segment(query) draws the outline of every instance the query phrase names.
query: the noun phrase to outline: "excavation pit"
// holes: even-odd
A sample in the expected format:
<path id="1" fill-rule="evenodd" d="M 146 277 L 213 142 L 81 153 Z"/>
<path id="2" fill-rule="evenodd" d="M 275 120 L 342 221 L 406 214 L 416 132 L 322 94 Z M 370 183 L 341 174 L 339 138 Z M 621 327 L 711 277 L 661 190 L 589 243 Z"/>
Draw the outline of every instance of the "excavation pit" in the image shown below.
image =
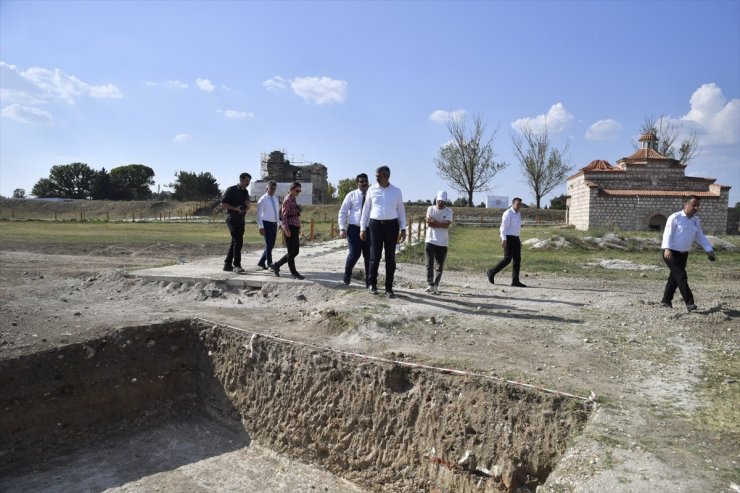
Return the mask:
<path id="1" fill-rule="evenodd" d="M 101 490 L 114 487 L 126 492 L 156 489 L 201 491 L 235 489 L 243 491 L 419 491 L 464 492 L 533 491 L 544 482 L 563 453 L 569 437 L 585 425 L 592 404 L 578 397 L 472 374 L 390 361 L 320 348 L 196 319 L 120 329 L 101 338 L 0 361 L 0 485 L 7 491 L 41 490 Z"/>

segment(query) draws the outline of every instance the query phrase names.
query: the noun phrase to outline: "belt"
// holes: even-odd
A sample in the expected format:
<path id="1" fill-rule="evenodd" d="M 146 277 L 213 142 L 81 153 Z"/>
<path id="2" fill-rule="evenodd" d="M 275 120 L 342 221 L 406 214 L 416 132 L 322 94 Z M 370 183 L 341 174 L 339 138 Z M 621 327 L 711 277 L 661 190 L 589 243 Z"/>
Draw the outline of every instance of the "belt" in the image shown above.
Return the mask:
<path id="1" fill-rule="evenodd" d="M 394 222 L 398 222 L 398 218 L 382 220 L 378 219 L 372 219 L 371 217 L 370 221 L 373 221 L 381 224 L 385 224 Z"/>

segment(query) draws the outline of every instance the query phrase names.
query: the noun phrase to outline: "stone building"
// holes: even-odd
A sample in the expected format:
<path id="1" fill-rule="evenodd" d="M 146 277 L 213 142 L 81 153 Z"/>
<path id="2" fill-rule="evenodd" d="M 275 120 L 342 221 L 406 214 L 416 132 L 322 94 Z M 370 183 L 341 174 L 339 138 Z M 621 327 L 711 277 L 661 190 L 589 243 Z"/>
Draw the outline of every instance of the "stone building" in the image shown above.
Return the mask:
<path id="1" fill-rule="evenodd" d="M 701 219 L 704 232 L 708 234 L 724 234 L 727 227 L 729 191 L 731 187 L 715 184 L 715 179 L 685 176 L 686 167 L 677 160 L 661 155 L 657 150 L 658 140 L 654 134 L 648 132 L 640 137 L 641 148 L 630 156 L 620 159 L 615 166 L 604 160 L 595 160 L 567 179 L 567 222 L 580 230 L 595 228 L 620 228 L 624 230 L 663 230 L 667 217 L 682 208 L 684 199 L 687 195 L 695 195 L 701 198 L 701 207 L 698 214 Z"/>
<path id="2" fill-rule="evenodd" d="M 303 197 L 299 196 L 300 203 L 310 197 L 310 204 L 326 204 L 328 199 L 327 195 L 328 189 L 328 177 L 327 168 L 323 165 L 318 163 L 302 166 L 293 165 L 285 156 L 285 152 L 276 150 L 261 156 L 261 179 L 253 183 L 253 190 L 259 191 L 260 196 L 264 191 L 264 183 L 270 180 L 278 181 L 278 191 L 282 190 L 280 184 L 289 184 L 295 181 L 302 182 Z"/>

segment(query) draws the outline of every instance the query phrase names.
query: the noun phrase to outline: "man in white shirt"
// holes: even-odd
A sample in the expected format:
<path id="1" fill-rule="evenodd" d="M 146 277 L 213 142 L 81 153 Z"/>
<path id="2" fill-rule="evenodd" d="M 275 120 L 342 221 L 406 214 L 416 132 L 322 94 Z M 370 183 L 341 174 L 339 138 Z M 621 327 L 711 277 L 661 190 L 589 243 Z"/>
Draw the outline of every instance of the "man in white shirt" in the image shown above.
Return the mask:
<path id="1" fill-rule="evenodd" d="M 261 269 L 265 270 L 273 266 L 272 251 L 275 244 L 279 222 L 279 213 L 280 205 L 275 194 L 277 183 L 270 179 L 266 189 L 266 193 L 261 196 L 257 203 L 257 223 L 259 230 L 259 234 L 264 237 L 265 244 L 265 248 L 262 255 L 257 264 Z"/>
<path id="2" fill-rule="evenodd" d="M 702 231 L 699 217 L 695 215 L 700 206 L 700 199 L 696 196 L 690 196 L 685 200 L 683 209 L 671 215 L 666 221 L 661 248 L 663 249 L 662 257 L 670 271 L 661 303 L 663 307 L 672 308 L 672 300 L 677 288 L 679 289 L 688 311 L 696 310 L 693 294 L 688 284 L 686 269 L 688 255 L 694 241 L 698 242 L 705 251 L 710 261 L 714 261 L 716 257 L 711 244 L 707 239 Z"/>
<path id="3" fill-rule="evenodd" d="M 361 240 L 360 235 L 360 226 L 362 209 L 366 199 L 366 195 L 369 185 L 368 174 L 362 173 L 356 176 L 357 189 L 350 192 L 346 195 L 340 208 L 338 216 L 338 223 L 340 230 L 340 237 L 347 239 L 349 250 L 346 261 L 343 281 L 345 285 L 350 285 L 352 271 L 360 256 L 364 258 L 365 272 L 365 288 L 369 287 L 370 242 Z"/>
<path id="4" fill-rule="evenodd" d="M 500 228 L 500 232 L 501 244 L 504 250 L 504 258 L 496 265 L 487 271 L 487 276 L 490 283 L 494 285 L 494 277 L 513 260 L 512 279 L 511 286 L 518 287 L 527 287 L 519 280 L 521 257 L 521 243 L 520 239 L 521 221 L 521 217 L 519 212 L 522 202 L 521 198 L 515 197 L 512 202 L 512 206 L 503 213 Z"/>
<path id="5" fill-rule="evenodd" d="M 428 207 L 426 214 L 426 219 L 427 227 L 425 239 L 425 249 L 427 276 L 427 291 L 435 294 L 439 294 L 438 286 L 441 279 L 448 248 L 449 238 L 448 229 L 452 221 L 453 211 L 446 204 L 448 197 L 446 191 L 439 191 L 435 198 L 435 205 Z M 437 268 L 435 277 L 435 261 Z"/>
<path id="6" fill-rule="evenodd" d="M 389 298 L 394 298 L 393 282 L 396 266 L 395 257 L 396 245 L 399 241 L 399 229 L 401 243 L 406 239 L 406 225 L 405 210 L 401 190 L 389 183 L 390 169 L 386 166 L 382 166 L 376 169 L 377 184 L 372 186 L 368 190 L 365 204 L 362 210 L 360 231 L 360 238 L 365 242 L 368 238 L 368 231 L 371 248 L 370 273 L 368 280 L 371 295 L 377 294 L 377 278 L 381 256 L 384 250 L 386 267 L 385 288 L 386 293 Z"/>

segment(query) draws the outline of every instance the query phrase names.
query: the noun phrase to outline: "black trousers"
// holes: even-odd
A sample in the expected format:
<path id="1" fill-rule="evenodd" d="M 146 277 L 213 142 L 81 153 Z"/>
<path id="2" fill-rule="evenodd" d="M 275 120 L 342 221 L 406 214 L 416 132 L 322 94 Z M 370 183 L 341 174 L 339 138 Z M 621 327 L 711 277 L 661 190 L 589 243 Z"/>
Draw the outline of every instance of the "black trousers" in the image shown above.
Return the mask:
<path id="1" fill-rule="evenodd" d="M 678 288 L 686 304 L 694 304 L 694 299 L 693 294 L 688 284 L 688 279 L 686 269 L 687 261 L 689 253 L 671 250 L 672 254 L 672 259 L 668 260 L 662 257 L 669 269 L 670 273 L 666 283 L 662 301 L 664 302 L 671 303 L 677 288 Z"/>
<path id="2" fill-rule="evenodd" d="M 243 216 L 239 217 L 228 213 L 225 220 L 231 236 L 231 242 L 224 263 L 226 267 L 237 266 L 241 267 L 241 252 L 243 245 L 243 238 L 245 230 L 245 224 Z"/>
<path id="3" fill-rule="evenodd" d="M 287 252 L 280 260 L 273 264 L 273 266 L 279 268 L 287 262 L 292 275 L 297 275 L 300 273 L 296 270 L 295 263 L 295 257 L 299 255 L 300 227 L 290 225 L 289 228 L 291 233 L 290 237 L 285 237 Z"/>
<path id="4" fill-rule="evenodd" d="M 369 224 L 371 259 L 370 257 L 370 275 L 367 281 L 371 287 L 376 288 L 378 275 L 379 265 L 382 253 L 385 252 L 385 291 L 392 291 L 394 275 L 396 270 L 395 251 L 400 229 L 399 221 L 397 219 L 389 220 L 380 220 L 370 219 Z"/>
<path id="5" fill-rule="evenodd" d="M 436 285 L 438 286 L 442 276 L 445 261 L 448 249 L 448 247 L 441 246 L 430 243 L 425 243 L 426 268 L 427 272 L 427 281 L 428 285 Z M 435 261 L 437 268 L 435 277 Z"/>
<path id="6" fill-rule="evenodd" d="M 495 275 L 513 261 L 512 278 L 512 282 L 519 282 L 521 255 L 521 242 L 519 236 L 506 235 L 506 247 L 504 251 L 504 258 L 492 268 L 492 274 Z"/>
<path id="7" fill-rule="evenodd" d="M 360 227 L 352 224 L 348 224 L 347 229 L 347 241 L 349 246 L 349 250 L 345 265 L 344 281 L 348 282 L 351 278 L 352 271 L 361 255 L 364 260 L 365 276 L 366 286 L 369 285 L 368 281 L 370 266 L 371 249 L 369 239 L 363 242 L 360 238 Z"/>

